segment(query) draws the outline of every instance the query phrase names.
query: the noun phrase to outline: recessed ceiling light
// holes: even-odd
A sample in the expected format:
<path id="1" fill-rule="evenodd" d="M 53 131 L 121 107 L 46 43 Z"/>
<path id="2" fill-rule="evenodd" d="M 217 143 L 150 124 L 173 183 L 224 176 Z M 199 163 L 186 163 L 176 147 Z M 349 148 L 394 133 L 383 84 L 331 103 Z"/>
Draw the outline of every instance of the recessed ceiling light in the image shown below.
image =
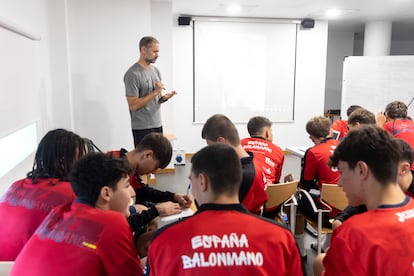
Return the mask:
<path id="1" fill-rule="evenodd" d="M 325 13 L 326 16 L 330 18 L 335 18 L 341 15 L 342 11 L 341 13 L 341 10 L 337 9 L 328 9 Z"/>
<path id="2" fill-rule="evenodd" d="M 227 8 L 227 12 L 231 14 L 235 14 L 240 12 L 241 10 L 241 6 L 235 5 L 229 5 Z"/>

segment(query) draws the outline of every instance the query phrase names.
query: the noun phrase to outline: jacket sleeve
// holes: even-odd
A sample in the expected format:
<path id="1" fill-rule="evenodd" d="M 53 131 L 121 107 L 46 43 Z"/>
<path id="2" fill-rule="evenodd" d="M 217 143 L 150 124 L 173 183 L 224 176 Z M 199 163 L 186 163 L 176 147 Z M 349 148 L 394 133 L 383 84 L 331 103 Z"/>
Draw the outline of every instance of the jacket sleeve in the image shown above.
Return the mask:
<path id="1" fill-rule="evenodd" d="M 144 227 L 153 219 L 160 215 L 159 214 L 155 206 L 153 204 L 148 210 L 133 214 L 128 217 L 127 220 L 133 232 L 141 231 L 143 227 Z"/>
<path id="2" fill-rule="evenodd" d="M 161 191 L 148 186 L 149 185 L 143 185 L 141 188 L 135 189 L 136 195 L 136 203 L 149 202 L 155 203 L 159 203 L 169 201 L 174 201 L 174 193 L 172 193 L 168 191 Z"/>
<path id="3" fill-rule="evenodd" d="M 358 206 L 348 206 L 341 212 L 335 217 L 335 220 L 339 220 L 339 221 L 343 222 L 352 216 L 358 214 L 368 211 L 365 205 L 360 205 Z"/>

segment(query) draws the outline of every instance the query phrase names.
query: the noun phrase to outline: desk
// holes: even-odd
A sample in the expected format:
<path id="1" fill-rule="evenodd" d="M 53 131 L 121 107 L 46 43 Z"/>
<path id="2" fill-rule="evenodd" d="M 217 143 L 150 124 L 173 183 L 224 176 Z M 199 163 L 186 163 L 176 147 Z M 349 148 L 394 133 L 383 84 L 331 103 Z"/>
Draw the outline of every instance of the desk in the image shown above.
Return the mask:
<path id="1" fill-rule="evenodd" d="M 286 150 L 296 156 L 302 158 L 304 155 L 306 151 L 309 147 L 305 146 L 301 146 L 303 147 L 286 147 Z"/>

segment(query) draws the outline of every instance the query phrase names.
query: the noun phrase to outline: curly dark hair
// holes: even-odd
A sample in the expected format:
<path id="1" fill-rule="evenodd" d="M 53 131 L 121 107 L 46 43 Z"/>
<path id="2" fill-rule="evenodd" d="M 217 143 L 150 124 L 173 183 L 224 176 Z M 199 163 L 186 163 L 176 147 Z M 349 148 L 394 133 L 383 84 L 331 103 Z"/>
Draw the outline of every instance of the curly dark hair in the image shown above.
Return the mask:
<path id="1" fill-rule="evenodd" d="M 107 186 L 111 188 L 115 191 L 117 188 L 117 184 L 120 179 L 124 177 L 128 177 L 132 170 L 126 160 L 102 153 L 89 153 L 76 162 L 69 176 L 70 183 L 78 199 L 91 205 L 95 205 L 100 193 L 102 187 Z"/>
<path id="2" fill-rule="evenodd" d="M 386 115 L 390 118 L 393 119 L 406 118 L 407 116 L 408 109 L 405 103 L 404 103 L 400 101 L 393 101 L 386 106 L 385 111 Z"/>

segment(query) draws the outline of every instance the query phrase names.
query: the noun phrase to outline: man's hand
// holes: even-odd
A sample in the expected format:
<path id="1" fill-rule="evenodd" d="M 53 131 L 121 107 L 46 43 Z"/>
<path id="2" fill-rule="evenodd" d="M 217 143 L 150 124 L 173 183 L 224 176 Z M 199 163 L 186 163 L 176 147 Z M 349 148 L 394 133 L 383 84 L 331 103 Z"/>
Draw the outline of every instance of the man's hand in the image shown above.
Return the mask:
<path id="1" fill-rule="evenodd" d="M 383 126 L 385 123 L 387 119 L 385 115 L 381 112 L 380 112 L 377 114 L 376 121 L 377 126 L 382 127 L 383 127 Z"/>
<path id="2" fill-rule="evenodd" d="M 185 195 L 176 193 L 175 195 L 174 193 L 174 201 L 178 203 L 181 207 L 182 208 L 188 208 L 190 207 L 192 202 L 193 202 L 193 197 L 190 195 Z"/>
<path id="3" fill-rule="evenodd" d="M 332 223 L 332 229 L 336 229 L 338 227 L 342 224 L 342 221 L 338 220 L 334 220 Z"/>
<path id="4" fill-rule="evenodd" d="M 164 87 L 163 83 L 160 81 L 159 81 L 155 83 L 154 90 L 158 95 L 161 95 L 161 93 Z"/>
<path id="5" fill-rule="evenodd" d="M 136 208 L 137 213 L 142 213 L 140 212 L 144 211 L 148 210 L 148 207 L 144 205 L 140 204 L 134 204 L 135 210 Z"/>
<path id="6" fill-rule="evenodd" d="M 174 203 L 170 201 L 166 202 L 165 202 L 157 204 L 155 206 L 160 216 L 167 216 L 177 214 L 182 212 L 182 209 L 181 209 L 179 204 L 178 203 Z"/>
<path id="7" fill-rule="evenodd" d="M 176 91 L 172 91 L 169 93 L 167 93 L 162 96 L 167 100 L 171 98 L 178 93 Z"/>
<path id="8" fill-rule="evenodd" d="M 172 97 L 177 94 L 176 91 L 172 91 L 172 92 L 164 94 L 159 100 L 159 103 L 163 103 L 165 102 Z"/>

